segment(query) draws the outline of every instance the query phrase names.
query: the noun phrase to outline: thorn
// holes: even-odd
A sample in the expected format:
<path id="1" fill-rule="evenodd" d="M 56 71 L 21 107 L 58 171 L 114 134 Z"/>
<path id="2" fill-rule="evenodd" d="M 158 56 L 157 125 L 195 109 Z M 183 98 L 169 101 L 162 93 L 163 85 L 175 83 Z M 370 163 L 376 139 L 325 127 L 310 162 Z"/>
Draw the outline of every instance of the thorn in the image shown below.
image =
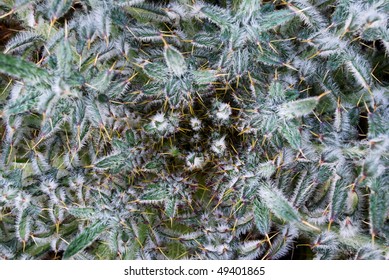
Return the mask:
<path id="1" fill-rule="evenodd" d="M 52 27 L 53 27 L 57 19 L 54 17 L 50 22 L 49 30 L 48 31 L 48 35 L 50 35 Z"/>
<path id="2" fill-rule="evenodd" d="M 279 53 L 269 41 L 269 45 L 272 50 L 277 54 L 279 54 Z"/>
<path id="3" fill-rule="evenodd" d="M 272 244 L 270 238 L 268 234 L 265 235 L 268 243 L 270 247 L 271 248 L 272 248 Z"/>
<path id="4" fill-rule="evenodd" d="M 131 82 L 138 74 L 138 72 L 136 72 L 136 73 L 131 76 L 131 77 L 126 80 L 127 83 Z"/>
<path id="5" fill-rule="evenodd" d="M 332 217 L 329 221 L 329 222 L 327 230 L 330 231 L 333 220 Z"/>
<path id="6" fill-rule="evenodd" d="M 257 44 L 259 48 L 261 53 L 263 54 L 264 53 L 261 45 L 260 42 L 257 42 Z"/>
<path id="7" fill-rule="evenodd" d="M 65 32 L 65 40 L 69 39 L 68 38 L 68 26 L 66 18 L 65 20 L 64 28 Z"/>
<path id="8" fill-rule="evenodd" d="M 14 13 L 16 11 L 13 9 L 12 8 L 9 12 L 0 16 L 0 19 L 4 18 Z"/>
<path id="9" fill-rule="evenodd" d="M 100 54 L 98 53 L 95 58 L 94 60 L 94 64 L 92 65 L 96 66 L 98 59 L 98 58 Z"/>
<path id="10" fill-rule="evenodd" d="M 304 220 L 300 221 L 305 225 L 317 231 L 321 232 L 321 229 L 311 224 Z"/>
<path id="11" fill-rule="evenodd" d="M 116 66 L 117 61 L 115 60 L 111 67 L 110 66 L 109 72 L 112 72 L 114 68 L 115 64 Z"/>
<path id="12" fill-rule="evenodd" d="M 164 38 L 163 34 L 161 34 L 161 38 L 164 44 L 164 46 L 166 49 L 170 46 L 169 45 Z"/>
<path id="13" fill-rule="evenodd" d="M 300 71 L 289 64 L 285 63 L 283 63 L 283 66 L 285 66 L 295 71 Z"/>
<path id="14" fill-rule="evenodd" d="M 327 91 L 323 93 L 318 96 L 317 98 L 320 99 L 325 96 L 329 94 L 330 92 L 331 94 L 331 91 Z"/>
<path id="15" fill-rule="evenodd" d="M 319 49 L 317 52 L 309 57 L 308 56 L 308 60 L 312 59 L 321 53 L 321 52 Z"/>

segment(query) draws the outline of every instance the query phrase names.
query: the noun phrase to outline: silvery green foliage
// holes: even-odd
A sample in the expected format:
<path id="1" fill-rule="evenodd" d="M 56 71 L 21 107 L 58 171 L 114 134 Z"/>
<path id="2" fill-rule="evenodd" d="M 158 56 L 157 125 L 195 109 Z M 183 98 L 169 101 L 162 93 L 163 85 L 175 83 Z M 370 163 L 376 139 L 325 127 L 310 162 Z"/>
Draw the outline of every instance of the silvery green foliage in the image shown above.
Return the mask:
<path id="1" fill-rule="evenodd" d="M 309 252 L 317 259 L 388 259 L 389 229 L 389 180 L 388 175 L 389 125 L 388 80 L 389 66 L 389 3 L 383 0 L 191 1 L 120 1 L 104 0 L 82 1 L 0 1 L 0 18 L 18 22 L 24 29 L 6 43 L 0 54 L 1 153 L 0 158 L 0 259 L 7 259 L 277 259 L 285 257 L 300 243 L 309 244 Z"/>

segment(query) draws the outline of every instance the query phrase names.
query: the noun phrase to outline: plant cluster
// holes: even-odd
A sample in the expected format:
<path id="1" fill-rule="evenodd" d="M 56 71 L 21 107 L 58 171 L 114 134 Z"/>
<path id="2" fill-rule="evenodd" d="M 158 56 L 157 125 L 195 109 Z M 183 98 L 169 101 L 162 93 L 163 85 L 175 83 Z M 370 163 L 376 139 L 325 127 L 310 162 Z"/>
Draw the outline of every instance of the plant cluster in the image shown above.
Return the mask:
<path id="1" fill-rule="evenodd" d="M 0 103 L 1 117 L 0 136 L 0 259 L 276 259 L 288 257 L 297 247 L 308 248 L 308 259 L 389 259 L 389 133 L 389 2 L 385 0 L 235 0 L 219 1 L 181 0 L 170 1 L 114 0 L 2 0 L 0 4 L 0 23 L 18 25 L 21 29 L 0 45 Z"/>

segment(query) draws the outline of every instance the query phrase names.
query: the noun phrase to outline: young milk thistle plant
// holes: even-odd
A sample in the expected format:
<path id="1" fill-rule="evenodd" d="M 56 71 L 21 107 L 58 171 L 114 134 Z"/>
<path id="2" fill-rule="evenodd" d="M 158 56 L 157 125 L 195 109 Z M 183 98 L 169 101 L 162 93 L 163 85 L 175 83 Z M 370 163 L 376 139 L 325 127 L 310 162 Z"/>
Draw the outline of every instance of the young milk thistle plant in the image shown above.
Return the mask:
<path id="1" fill-rule="evenodd" d="M 217 259 L 389 259 L 389 2 L 384 0 L 225 0 L 143 0 L 27 1 L 5 0 L 0 5 L 0 259 Z"/>

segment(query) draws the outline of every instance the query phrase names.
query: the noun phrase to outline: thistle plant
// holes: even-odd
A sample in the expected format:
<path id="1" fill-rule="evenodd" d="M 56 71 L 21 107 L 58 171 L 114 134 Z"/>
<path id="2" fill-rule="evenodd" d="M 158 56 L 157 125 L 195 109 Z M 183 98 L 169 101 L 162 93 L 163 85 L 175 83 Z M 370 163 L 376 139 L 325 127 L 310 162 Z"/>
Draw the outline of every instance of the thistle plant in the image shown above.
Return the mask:
<path id="1" fill-rule="evenodd" d="M 21 28 L 0 45 L 1 138 L 0 175 L 0 259 L 272 259 L 289 258 L 296 248 L 307 248 L 311 259 L 389 259 L 389 179 L 388 175 L 389 121 L 389 2 L 384 0 L 248 0 L 214 1 L 185 0 L 167 1 L 122 0 L 50 1 L 2 0 L 0 4 L 0 24 L 15 24 Z"/>

